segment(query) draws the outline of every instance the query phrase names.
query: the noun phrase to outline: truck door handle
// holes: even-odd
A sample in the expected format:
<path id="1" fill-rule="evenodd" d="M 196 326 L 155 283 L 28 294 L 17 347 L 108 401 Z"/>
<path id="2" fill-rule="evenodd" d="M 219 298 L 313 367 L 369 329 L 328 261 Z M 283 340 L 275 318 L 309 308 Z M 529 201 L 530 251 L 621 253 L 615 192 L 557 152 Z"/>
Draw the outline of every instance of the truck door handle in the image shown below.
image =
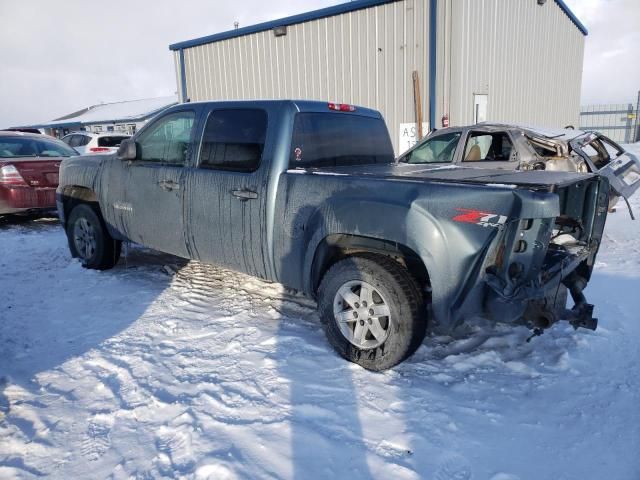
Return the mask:
<path id="1" fill-rule="evenodd" d="M 239 190 L 232 190 L 232 195 L 240 199 L 241 200 L 256 199 L 259 197 L 258 196 L 257 192 L 251 190 L 245 189 L 241 189 Z"/>
<path id="2" fill-rule="evenodd" d="M 180 189 L 180 184 L 171 180 L 162 180 L 158 182 L 158 185 L 163 189 L 167 191 L 171 191 Z"/>

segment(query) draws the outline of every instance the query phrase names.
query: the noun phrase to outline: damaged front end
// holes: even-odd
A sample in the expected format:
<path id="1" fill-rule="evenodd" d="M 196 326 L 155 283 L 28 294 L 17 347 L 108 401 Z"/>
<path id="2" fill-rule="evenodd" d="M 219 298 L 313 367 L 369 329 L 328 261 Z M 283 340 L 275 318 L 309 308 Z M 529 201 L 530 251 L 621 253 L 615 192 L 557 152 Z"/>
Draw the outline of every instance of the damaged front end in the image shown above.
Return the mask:
<path id="1" fill-rule="evenodd" d="M 517 322 L 526 324 L 538 334 L 560 320 L 567 320 L 576 328 L 580 327 L 596 330 L 598 320 L 593 317 L 593 305 L 588 303 L 583 292 L 590 278 L 601 240 L 607 213 L 609 190 L 607 178 L 594 176 L 588 179 L 555 188 L 559 203 L 558 208 L 548 208 L 522 215 L 523 220 L 509 223 L 500 238 L 497 253 L 486 270 L 485 281 L 488 288 L 485 300 L 485 315 L 497 321 Z M 567 309 L 568 293 L 572 298 L 574 305 L 571 309 Z M 547 216 L 555 209 L 554 216 Z"/>

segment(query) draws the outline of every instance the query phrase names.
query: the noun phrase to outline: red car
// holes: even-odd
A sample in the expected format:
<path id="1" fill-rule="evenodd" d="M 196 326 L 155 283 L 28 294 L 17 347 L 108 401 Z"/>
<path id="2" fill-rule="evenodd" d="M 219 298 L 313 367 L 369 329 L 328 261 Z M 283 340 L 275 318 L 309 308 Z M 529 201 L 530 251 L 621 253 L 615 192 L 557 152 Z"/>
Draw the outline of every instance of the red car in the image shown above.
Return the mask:
<path id="1" fill-rule="evenodd" d="M 75 150 L 58 140 L 44 135 L 11 131 L 0 131 L 0 215 L 54 209 L 56 205 L 55 194 L 58 183 L 58 177 L 59 167 L 63 159 L 78 154 Z"/>

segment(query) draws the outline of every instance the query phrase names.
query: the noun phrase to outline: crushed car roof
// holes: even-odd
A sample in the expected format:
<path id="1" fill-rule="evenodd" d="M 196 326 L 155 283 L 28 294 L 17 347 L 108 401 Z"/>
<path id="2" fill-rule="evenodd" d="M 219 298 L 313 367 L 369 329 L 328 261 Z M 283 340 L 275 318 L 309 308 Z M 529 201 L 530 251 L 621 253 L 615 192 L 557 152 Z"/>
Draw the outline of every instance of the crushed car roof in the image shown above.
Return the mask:
<path id="1" fill-rule="evenodd" d="M 486 126 L 500 128 L 514 128 L 524 130 L 532 133 L 536 135 L 554 139 L 558 139 L 570 141 L 589 132 L 577 129 L 569 129 L 546 127 L 542 127 L 522 124 L 510 123 L 483 123 L 476 124 L 480 126 Z"/>

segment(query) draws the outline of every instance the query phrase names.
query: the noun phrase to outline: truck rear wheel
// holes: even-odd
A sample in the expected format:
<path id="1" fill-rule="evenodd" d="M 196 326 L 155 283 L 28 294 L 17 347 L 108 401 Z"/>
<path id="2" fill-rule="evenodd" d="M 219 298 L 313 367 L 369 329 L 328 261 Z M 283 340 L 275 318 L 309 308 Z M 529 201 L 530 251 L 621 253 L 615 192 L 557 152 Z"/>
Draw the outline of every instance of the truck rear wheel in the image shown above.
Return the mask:
<path id="1" fill-rule="evenodd" d="M 427 319 L 423 297 L 415 281 L 404 267 L 392 259 L 381 255 L 363 254 L 344 259 L 334 264 L 323 277 L 318 293 L 318 307 L 320 315 L 325 322 L 325 329 L 329 342 L 341 356 L 370 370 L 379 371 L 393 367 L 407 358 L 419 347 L 426 333 Z"/>
<path id="2" fill-rule="evenodd" d="M 72 256 L 79 259 L 85 268 L 104 270 L 112 268 L 117 263 L 120 256 L 121 242 L 113 239 L 109 234 L 103 221 L 95 210 L 88 204 L 79 204 L 73 208 L 69 217 L 66 231 Z"/>

